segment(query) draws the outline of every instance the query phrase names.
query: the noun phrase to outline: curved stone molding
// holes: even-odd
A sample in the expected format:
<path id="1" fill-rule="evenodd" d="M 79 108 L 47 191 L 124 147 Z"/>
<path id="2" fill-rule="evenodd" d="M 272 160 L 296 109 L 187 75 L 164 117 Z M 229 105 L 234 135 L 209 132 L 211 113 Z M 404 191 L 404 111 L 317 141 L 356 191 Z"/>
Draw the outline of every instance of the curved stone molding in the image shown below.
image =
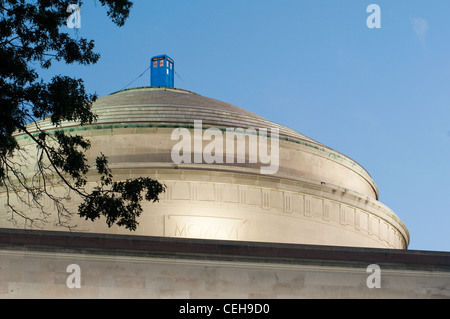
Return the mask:
<path id="1" fill-rule="evenodd" d="M 172 206 L 177 207 L 180 203 L 182 212 L 173 212 L 174 215 L 199 218 L 198 223 L 202 217 L 205 224 L 205 233 L 213 232 L 207 227 L 216 227 L 206 221 L 210 218 L 221 218 L 239 221 L 239 228 L 236 224 L 234 230 L 228 228 L 236 237 L 230 239 L 258 241 L 269 241 L 291 243 L 328 244 L 332 245 L 349 246 L 355 245 L 354 241 L 365 242 L 367 246 L 405 249 L 409 241 L 409 235 L 405 227 L 388 208 L 373 202 L 359 205 L 351 196 L 342 196 L 340 200 L 325 198 L 323 194 L 318 196 L 316 191 L 303 185 L 302 192 L 295 192 L 281 186 L 279 181 L 274 181 L 272 189 L 268 184 L 264 187 L 245 184 L 239 184 L 240 178 L 244 183 L 247 178 L 236 174 L 234 184 L 211 182 L 202 182 L 165 180 L 168 190 L 159 206 Z M 207 236 L 178 232 L 168 229 L 164 236 L 200 238 L 206 238 Z M 295 229 L 306 229 L 308 234 L 298 234 Z M 195 207 L 203 212 L 196 216 Z M 183 229 L 194 223 L 184 223 Z M 210 234 L 209 239 L 219 239 Z M 293 231 L 289 231 L 284 227 L 292 227 Z"/>

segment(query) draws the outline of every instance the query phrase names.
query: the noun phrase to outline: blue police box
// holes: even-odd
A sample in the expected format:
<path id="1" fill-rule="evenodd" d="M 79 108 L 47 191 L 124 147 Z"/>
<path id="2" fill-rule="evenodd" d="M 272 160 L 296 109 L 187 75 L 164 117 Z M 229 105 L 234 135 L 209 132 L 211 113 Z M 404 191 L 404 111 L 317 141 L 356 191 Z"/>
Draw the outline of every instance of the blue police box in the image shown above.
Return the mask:
<path id="1" fill-rule="evenodd" d="M 169 56 L 165 55 L 154 56 L 151 60 L 151 86 L 160 87 L 167 87 L 174 88 L 174 62 Z"/>

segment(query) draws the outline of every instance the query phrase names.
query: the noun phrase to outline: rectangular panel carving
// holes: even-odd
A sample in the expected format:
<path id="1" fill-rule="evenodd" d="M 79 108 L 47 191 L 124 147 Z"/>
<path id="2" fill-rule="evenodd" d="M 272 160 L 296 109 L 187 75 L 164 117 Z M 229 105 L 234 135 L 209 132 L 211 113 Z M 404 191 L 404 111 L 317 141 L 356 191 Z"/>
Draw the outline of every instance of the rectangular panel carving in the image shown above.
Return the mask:
<path id="1" fill-rule="evenodd" d="M 244 231 L 243 226 L 246 220 L 231 218 L 224 218 L 205 216 L 194 216 L 174 215 L 165 216 L 165 236 L 172 237 L 197 238 L 231 240 L 238 240 L 244 238 Z"/>

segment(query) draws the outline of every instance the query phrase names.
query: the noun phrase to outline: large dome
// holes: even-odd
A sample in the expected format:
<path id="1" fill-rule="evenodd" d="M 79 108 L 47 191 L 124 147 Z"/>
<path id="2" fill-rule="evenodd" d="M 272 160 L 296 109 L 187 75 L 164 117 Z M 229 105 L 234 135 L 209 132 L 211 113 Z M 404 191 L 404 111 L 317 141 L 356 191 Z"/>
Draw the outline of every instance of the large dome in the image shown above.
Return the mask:
<path id="1" fill-rule="evenodd" d="M 408 231 L 396 215 L 387 207 L 378 201 L 378 190 L 373 180 L 364 168 L 350 158 L 295 131 L 265 119 L 242 108 L 188 91 L 170 88 L 146 87 L 120 91 L 98 99 L 92 108 L 98 116 L 97 122 L 91 125 L 79 126 L 68 123 L 63 124 L 62 128 L 86 136 L 91 142 L 92 146 L 87 155 L 91 162 L 101 152 L 108 156 L 110 165 L 116 178 L 125 178 L 145 176 L 156 178 L 168 187 L 159 203 L 145 203 L 138 230 L 134 234 L 138 235 L 290 243 L 407 249 L 409 239 Z M 174 146 L 178 141 L 173 138 L 174 131 L 182 129 L 195 135 L 196 122 L 201 121 L 203 133 L 212 128 L 224 134 L 229 129 L 241 128 L 245 130 L 252 128 L 272 130 L 277 129 L 279 133 L 278 167 L 276 172 L 269 174 L 261 174 L 261 164 L 237 159 L 237 151 L 233 154 L 235 162 L 191 162 L 175 163 L 172 156 Z M 83 231 L 105 233 L 130 233 L 118 228 L 107 228 L 103 221 L 88 223 L 73 217 Z M 43 120 L 40 124 L 43 129 L 50 130 L 54 129 L 49 121 Z M 247 145 L 245 150 L 246 158 L 252 156 L 252 149 Z M 32 144 L 30 140 L 24 137 L 19 140 L 23 145 Z M 2 226 L 8 227 L 6 219 L 2 219 Z M 72 203 L 75 210 L 77 202 L 75 197 Z M 224 156 L 231 152 L 224 147 Z M 202 148 L 210 142 L 202 141 Z"/>

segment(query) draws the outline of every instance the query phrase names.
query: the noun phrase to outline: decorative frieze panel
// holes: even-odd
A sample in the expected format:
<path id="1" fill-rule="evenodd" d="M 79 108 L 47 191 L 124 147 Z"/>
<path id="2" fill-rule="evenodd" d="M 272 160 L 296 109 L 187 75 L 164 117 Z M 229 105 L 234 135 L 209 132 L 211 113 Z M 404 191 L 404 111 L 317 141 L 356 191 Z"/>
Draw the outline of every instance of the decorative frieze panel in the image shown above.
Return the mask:
<path id="1" fill-rule="evenodd" d="M 244 234 L 243 228 L 246 221 L 243 219 L 218 217 L 204 216 L 169 215 L 165 216 L 164 235 L 168 237 L 199 238 L 225 240 L 244 240 L 243 234 Z"/>
<path id="2" fill-rule="evenodd" d="M 346 206 L 341 204 L 339 208 L 339 222 L 341 225 L 345 225 L 346 223 Z"/>
<path id="3" fill-rule="evenodd" d="M 227 203 L 237 203 L 239 198 L 239 191 L 237 187 L 232 185 L 224 185 L 223 190 L 223 201 Z"/>
<path id="4" fill-rule="evenodd" d="M 239 204 L 242 205 L 246 205 L 247 203 L 247 189 L 243 187 L 239 187 Z"/>
<path id="5" fill-rule="evenodd" d="M 330 220 L 330 207 L 327 201 L 324 200 L 323 205 L 323 220 L 328 221 Z"/>
<path id="6" fill-rule="evenodd" d="M 223 200 L 223 185 L 221 185 L 215 184 L 214 187 L 215 195 L 214 200 L 217 202 L 222 202 Z"/>
<path id="7" fill-rule="evenodd" d="M 265 209 L 269 209 L 270 207 L 270 190 L 264 189 L 262 191 L 262 208 Z"/>
<path id="8" fill-rule="evenodd" d="M 270 207 L 273 209 L 282 210 L 284 205 L 283 200 L 283 193 L 282 191 L 274 190 L 270 190 Z"/>
<path id="9" fill-rule="evenodd" d="M 292 197 L 293 195 L 285 192 L 284 194 L 283 203 L 284 204 L 283 211 L 287 213 L 292 213 Z"/>
<path id="10" fill-rule="evenodd" d="M 171 185 L 167 185 L 167 186 L 172 188 L 172 199 L 175 200 L 191 200 L 192 198 L 192 194 L 189 183 L 181 182 L 175 182 Z"/>
<path id="11" fill-rule="evenodd" d="M 354 225 L 356 229 L 360 229 L 361 222 L 360 221 L 360 213 L 359 211 L 355 209 L 354 212 Z"/>
<path id="12" fill-rule="evenodd" d="M 259 208 L 261 213 L 279 214 L 284 215 L 288 214 L 295 218 L 310 218 L 322 223 L 327 223 L 361 233 L 366 236 L 376 238 L 392 248 L 405 248 L 405 241 L 401 233 L 394 227 L 379 217 L 361 209 L 337 201 L 299 193 L 262 187 L 187 181 L 169 181 L 165 183 L 167 187 L 166 193 L 162 196 L 162 200 L 174 201 L 186 201 L 186 205 L 202 202 L 208 206 L 208 202 L 218 205 L 237 205 L 236 208 L 255 211 Z M 235 238 L 236 229 L 229 226 L 218 227 L 219 218 L 214 226 L 201 227 L 194 223 L 173 225 L 173 220 L 166 219 L 166 233 L 172 236 L 183 235 L 201 238 L 206 234 L 212 238 L 220 238 L 224 239 Z"/>
<path id="13" fill-rule="evenodd" d="M 379 236 L 381 240 L 387 241 L 388 233 L 388 225 L 383 221 L 381 221 L 380 224 L 380 232 Z"/>
<path id="14" fill-rule="evenodd" d="M 200 183 L 197 188 L 197 199 L 201 201 L 216 201 L 217 193 L 216 195 L 216 190 L 213 183 L 213 185 L 212 185 L 205 183 Z M 193 188 L 196 186 L 190 186 Z"/>
<path id="15" fill-rule="evenodd" d="M 259 188 L 248 188 L 247 193 L 247 204 L 250 205 L 255 206 L 259 206 L 257 207 L 263 206 L 262 200 L 261 195 L 262 197 L 262 190 Z"/>
<path id="16" fill-rule="evenodd" d="M 293 211 L 293 213 L 304 215 L 305 213 L 305 196 L 302 194 L 297 193 L 292 195 Z"/>
<path id="17" fill-rule="evenodd" d="M 322 219 L 323 217 L 323 200 L 320 198 L 315 197 L 311 197 L 311 213 L 313 217 L 320 218 Z"/>
<path id="18" fill-rule="evenodd" d="M 309 196 L 305 196 L 305 216 L 310 217 L 311 215 L 311 198 Z"/>
<path id="19" fill-rule="evenodd" d="M 359 227 L 363 230 L 367 232 L 368 232 L 368 213 L 361 211 L 359 211 Z"/>

